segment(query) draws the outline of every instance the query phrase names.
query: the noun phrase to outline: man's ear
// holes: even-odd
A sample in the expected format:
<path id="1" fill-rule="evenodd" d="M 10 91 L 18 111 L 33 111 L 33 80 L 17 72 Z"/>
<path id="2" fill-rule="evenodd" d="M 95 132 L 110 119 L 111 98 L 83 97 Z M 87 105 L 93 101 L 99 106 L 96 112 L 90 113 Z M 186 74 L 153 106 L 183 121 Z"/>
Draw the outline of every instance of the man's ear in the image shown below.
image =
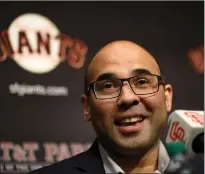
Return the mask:
<path id="1" fill-rule="evenodd" d="M 166 84 L 164 87 L 165 91 L 165 100 L 167 111 L 168 112 L 170 112 L 172 108 L 172 101 L 173 95 L 172 86 L 170 84 Z"/>
<path id="2" fill-rule="evenodd" d="M 91 120 L 90 107 L 88 103 L 88 99 L 86 95 L 84 93 L 81 97 L 81 101 L 83 108 L 84 119 L 87 121 L 90 121 Z"/>

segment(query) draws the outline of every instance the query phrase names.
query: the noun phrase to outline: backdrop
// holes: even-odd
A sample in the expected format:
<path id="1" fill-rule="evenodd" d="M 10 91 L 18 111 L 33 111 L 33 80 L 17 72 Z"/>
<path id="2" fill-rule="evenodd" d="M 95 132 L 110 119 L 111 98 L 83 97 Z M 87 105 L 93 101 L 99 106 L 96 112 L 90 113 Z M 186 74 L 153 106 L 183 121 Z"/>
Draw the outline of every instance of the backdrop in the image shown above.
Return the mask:
<path id="1" fill-rule="evenodd" d="M 0 29 L 1 33 L 0 70 L 0 161 L 0 173 L 23 173 L 63 159 L 69 157 L 87 149 L 95 138 L 95 134 L 90 123 L 84 122 L 80 96 L 83 91 L 83 82 L 84 68 L 97 50 L 104 45 L 111 41 L 124 39 L 133 41 L 143 46 L 155 56 L 159 61 L 167 81 L 173 85 L 174 96 L 173 109 L 203 110 L 204 89 L 203 64 L 204 24 L 204 2 L 196 2 L 72 2 L 0 2 Z M 55 37 L 64 32 L 65 40 Z M 75 53 L 83 56 L 75 62 Z M 59 56 L 61 50 L 68 56 L 62 58 L 63 53 Z M 63 43 L 67 43 L 67 49 L 63 49 Z"/>

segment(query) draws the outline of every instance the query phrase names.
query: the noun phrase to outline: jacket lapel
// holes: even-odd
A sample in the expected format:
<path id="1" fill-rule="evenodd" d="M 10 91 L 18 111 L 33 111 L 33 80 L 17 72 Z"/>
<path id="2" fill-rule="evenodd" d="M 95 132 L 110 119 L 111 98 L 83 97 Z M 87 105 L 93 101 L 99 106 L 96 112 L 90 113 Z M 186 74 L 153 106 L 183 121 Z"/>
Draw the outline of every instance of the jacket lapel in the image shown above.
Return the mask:
<path id="1" fill-rule="evenodd" d="M 77 160 L 76 165 L 77 170 L 84 172 L 95 173 L 100 173 L 105 174 L 105 170 L 104 169 L 103 164 L 99 150 L 98 145 L 97 139 L 96 139 L 90 148 L 85 152 L 81 154 Z"/>

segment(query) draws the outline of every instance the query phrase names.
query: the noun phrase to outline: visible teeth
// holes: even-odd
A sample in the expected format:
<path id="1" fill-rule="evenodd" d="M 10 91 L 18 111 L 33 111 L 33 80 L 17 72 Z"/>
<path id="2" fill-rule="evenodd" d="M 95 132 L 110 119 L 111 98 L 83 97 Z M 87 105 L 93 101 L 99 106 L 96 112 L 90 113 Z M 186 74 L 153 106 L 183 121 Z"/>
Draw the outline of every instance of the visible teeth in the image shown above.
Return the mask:
<path id="1" fill-rule="evenodd" d="M 121 119 L 121 123 L 126 123 L 135 122 L 142 121 L 142 117 L 132 117 L 130 118 L 126 118 L 122 120 Z"/>

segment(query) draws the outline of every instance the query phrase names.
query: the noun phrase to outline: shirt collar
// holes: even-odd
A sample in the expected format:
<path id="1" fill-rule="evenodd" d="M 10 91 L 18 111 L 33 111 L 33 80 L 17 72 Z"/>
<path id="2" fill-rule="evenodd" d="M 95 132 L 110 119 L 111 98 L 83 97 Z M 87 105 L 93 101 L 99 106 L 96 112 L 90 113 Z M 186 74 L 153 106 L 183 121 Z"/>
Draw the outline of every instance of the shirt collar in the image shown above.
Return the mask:
<path id="1" fill-rule="evenodd" d="M 117 163 L 113 161 L 113 160 L 108 154 L 105 149 L 104 149 L 100 143 L 98 143 L 99 149 L 103 163 L 103 164 L 106 174 L 111 173 L 125 173 Z M 162 142 L 160 140 L 159 144 L 159 148 L 158 165 L 158 169 L 154 172 L 157 173 L 163 173 L 167 167 L 169 163 L 170 159 L 168 154 Z"/>

